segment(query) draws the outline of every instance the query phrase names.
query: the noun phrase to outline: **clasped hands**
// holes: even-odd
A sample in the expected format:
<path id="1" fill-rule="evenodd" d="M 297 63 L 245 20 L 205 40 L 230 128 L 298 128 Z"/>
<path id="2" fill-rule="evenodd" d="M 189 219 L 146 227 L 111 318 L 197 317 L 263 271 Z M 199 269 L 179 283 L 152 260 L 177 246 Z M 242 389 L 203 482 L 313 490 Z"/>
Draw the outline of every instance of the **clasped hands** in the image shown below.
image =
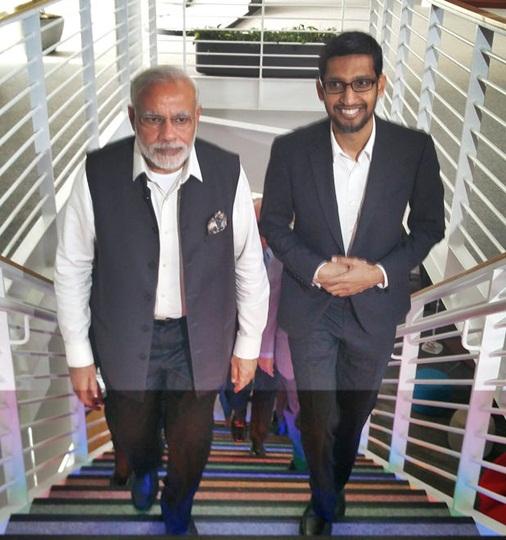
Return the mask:
<path id="1" fill-rule="evenodd" d="M 316 282 L 331 295 L 341 297 L 345 297 L 354 295 L 384 282 L 384 278 L 383 273 L 378 266 L 365 260 L 354 257 L 334 256 L 327 263 L 320 268 L 316 276 Z"/>

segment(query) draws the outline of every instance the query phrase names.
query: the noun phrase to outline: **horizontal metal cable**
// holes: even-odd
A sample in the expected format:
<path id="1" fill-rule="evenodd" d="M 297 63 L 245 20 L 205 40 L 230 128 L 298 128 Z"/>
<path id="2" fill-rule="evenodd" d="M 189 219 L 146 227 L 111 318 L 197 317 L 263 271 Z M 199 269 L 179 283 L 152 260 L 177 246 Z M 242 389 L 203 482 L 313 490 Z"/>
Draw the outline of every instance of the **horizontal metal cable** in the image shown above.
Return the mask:
<path id="1" fill-rule="evenodd" d="M 488 209 L 499 221 L 504 226 L 506 226 L 506 219 L 504 215 L 497 209 L 483 193 L 476 183 L 472 182 L 468 179 L 463 179 L 468 188 L 472 193 L 477 195 L 483 203 Z"/>
<path id="2" fill-rule="evenodd" d="M 0 237 L 10 225 L 18 216 L 20 212 L 29 200 L 35 191 L 41 186 L 48 176 L 47 173 L 43 173 L 31 186 L 29 190 L 25 194 L 22 198 L 10 212 L 9 216 L 5 219 L 0 227 Z"/>
<path id="3" fill-rule="evenodd" d="M 72 145 L 76 143 L 81 136 L 93 122 L 93 118 L 89 118 L 91 119 L 86 120 L 77 131 L 70 139 L 54 158 L 53 161 L 53 166 L 56 167 L 60 160 L 65 156 L 66 152 L 70 149 Z"/>
<path id="4" fill-rule="evenodd" d="M 372 410 L 371 414 L 381 416 L 387 417 L 393 419 L 395 418 L 395 414 L 387 411 L 380 410 L 375 408 L 375 409 Z"/>
<path id="5" fill-rule="evenodd" d="M 403 414 L 403 419 L 409 421 L 410 424 L 417 425 L 423 427 L 427 427 L 433 429 L 435 429 L 449 433 L 452 433 L 461 435 L 465 435 L 465 429 L 461 428 L 457 428 L 449 425 L 423 420 L 411 417 L 407 417 Z"/>
<path id="6" fill-rule="evenodd" d="M 20 429 L 27 429 L 42 425 L 57 420 L 61 420 L 65 418 L 72 417 L 76 411 L 73 411 L 62 414 L 56 415 L 25 423 L 20 425 Z"/>
<path id="7" fill-rule="evenodd" d="M 36 83 L 30 83 L 22 90 L 16 93 L 16 96 L 10 100 L 4 105 L 0 109 L 0 116 L 9 110 L 15 105 L 22 99 L 30 94 L 31 91 L 33 91 L 34 87 L 40 83 L 38 82 Z M 39 106 L 36 107 L 39 108 Z"/>
<path id="8" fill-rule="evenodd" d="M 17 150 L 4 164 L 0 169 L 0 176 L 2 176 L 10 167 L 25 151 L 28 147 L 34 143 L 36 139 L 40 134 L 42 130 L 38 130 L 33 133 Z"/>
<path id="9" fill-rule="evenodd" d="M 44 396 L 36 398 L 32 398 L 25 400 L 18 400 L 18 405 L 21 406 L 29 405 L 37 403 L 42 403 L 48 401 L 57 400 L 67 398 L 74 397 L 74 393 L 65 393 L 63 394 Z"/>
<path id="10" fill-rule="evenodd" d="M 431 465 L 421 460 L 405 454 L 403 455 L 401 454 L 404 459 L 409 462 L 423 469 L 427 470 L 445 478 L 451 480 L 455 482 L 457 480 L 457 476 L 442 469 L 433 465 Z"/>
<path id="11" fill-rule="evenodd" d="M 414 437 L 408 436 L 406 440 L 411 443 L 423 448 L 433 450 L 442 454 L 454 457 L 455 458 L 460 459 L 461 455 L 460 452 L 455 451 L 442 446 L 430 443 Z"/>
<path id="12" fill-rule="evenodd" d="M 503 192 L 505 191 L 505 187 L 503 182 L 486 166 L 474 155 L 468 155 L 468 159 L 469 159 L 482 170 L 495 185 Z"/>
<path id="13" fill-rule="evenodd" d="M 469 405 L 465 404 L 450 402 L 446 402 L 434 400 L 417 399 L 413 398 L 407 400 L 414 405 L 423 405 L 435 407 L 440 408 L 445 408 L 459 410 L 469 410 Z"/>
<path id="14" fill-rule="evenodd" d="M 472 48 L 474 48 L 474 43 L 466 38 L 455 32 L 446 27 L 442 26 L 442 25 L 438 23 L 433 26 L 435 26 L 443 32 L 451 36 L 465 44 L 469 45 Z"/>
<path id="15" fill-rule="evenodd" d="M 393 435 L 393 430 L 380 425 L 373 422 L 369 422 L 369 427 L 381 432 L 385 433 L 389 435 Z"/>
<path id="16" fill-rule="evenodd" d="M 81 167 L 84 163 L 85 157 L 85 150 L 92 139 L 91 135 L 86 140 L 81 146 L 74 154 L 73 156 L 67 163 L 58 176 L 55 180 L 55 187 L 58 187 L 65 178 L 69 170 L 74 169 Z"/>
<path id="17" fill-rule="evenodd" d="M 57 461 L 63 458 L 69 454 L 73 454 L 77 451 L 73 448 L 69 448 L 69 449 L 54 456 L 48 459 L 36 466 L 30 469 L 26 470 L 25 475 L 34 475 L 40 470 L 46 467 L 55 461 Z"/>
<path id="18" fill-rule="evenodd" d="M 391 449 L 390 445 L 387 444 L 373 436 L 369 435 L 368 440 L 368 442 L 372 442 L 390 452 L 392 450 Z"/>
<path id="19" fill-rule="evenodd" d="M 442 97 L 440 93 L 435 90 L 429 90 L 432 94 L 438 101 L 440 103 L 450 112 L 463 124 L 464 122 L 464 116 L 451 105 L 450 104 L 447 100 Z"/>
<path id="20" fill-rule="evenodd" d="M 27 454 L 31 452 L 55 443 L 63 439 L 68 438 L 77 433 L 77 430 L 73 430 L 53 436 L 46 439 L 23 449 L 23 454 Z"/>
<path id="21" fill-rule="evenodd" d="M 44 153 L 38 153 L 35 157 L 25 168 L 23 172 L 8 188 L 0 199 L 0 208 L 5 202 L 11 195 L 23 182 L 26 178 L 39 163 L 44 157 Z"/>
<path id="22" fill-rule="evenodd" d="M 456 59 L 439 47 L 435 46 L 435 49 L 439 54 L 447 59 L 462 70 L 468 74 L 472 73 L 471 72 L 471 69 Z"/>
<path id="23" fill-rule="evenodd" d="M 478 256 L 481 262 L 487 261 L 487 257 L 470 234 L 465 228 L 461 226 L 459 229 L 460 233 L 464 236 L 465 240 L 470 244 Z"/>
<path id="24" fill-rule="evenodd" d="M 417 358 L 409 360 L 409 364 L 415 364 L 419 365 L 435 363 L 446 362 L 457 362 L 462 360 L 473 359 L 477 358 L 478 353 L 466 353 L 464 354 L 448 355 L 444 356 L 440 356 L 429 358 Z M 430 341 L 439 341 L 439 339 L 434 339 L 439 337 L 438 335 L 434 335 Z"/>
<path id="25" fill-rule="evenodd" d="M 476 223 L 486 237 L 489 242 L 496 248 L 499 253 L 503 253 L 504 249 L 500 242 L 496 238 L 490 231 L 490 229 L 485 225 L 481 219 L 476 213 L 469 205 L 462 201 L 460 204 L 464 209 L 469 217 Z"/>
<path id="26" fill-rule="evenodd" d="M 456 170 L 457 170 L 457 164 L 455 160 L 450 156 L 444 147 L 438 140 L 434 135 L 432 137 L 435 145 L 437 149 L 446 159 L 452 167 Z M 428 111 L 430 114 L 432 119 L 435 119 L 436 117 L 432 111 Z"/>

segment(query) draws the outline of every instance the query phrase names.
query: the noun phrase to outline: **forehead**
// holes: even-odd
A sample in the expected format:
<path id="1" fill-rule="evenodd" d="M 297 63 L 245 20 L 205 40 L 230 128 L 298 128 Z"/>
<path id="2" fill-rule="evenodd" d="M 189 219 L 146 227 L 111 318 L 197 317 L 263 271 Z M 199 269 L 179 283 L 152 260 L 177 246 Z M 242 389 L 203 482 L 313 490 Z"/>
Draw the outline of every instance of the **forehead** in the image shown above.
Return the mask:
<path id="1" fill-rule="evenodd" d="M 364 54 L 353 54 L 355 55 L 337 56 L 330 58 L 327 62 L 325 79 L 333 78 L 347 81 L 352 80 L 357 77 L 364 76 L 375 77 L 374 65 L 372 56 Z"/>
<path id="2" fill-rule="evenodd" d="M 143 89 L 139 94 L 137 100 L 137 107 L 143 110 L 148 110 L 154 112 L 170 111 L 173 112 L 194 110 L 196 105 L 196 99 L 194 87 L 188 81 L 182 80 L 155 82 Z"/>

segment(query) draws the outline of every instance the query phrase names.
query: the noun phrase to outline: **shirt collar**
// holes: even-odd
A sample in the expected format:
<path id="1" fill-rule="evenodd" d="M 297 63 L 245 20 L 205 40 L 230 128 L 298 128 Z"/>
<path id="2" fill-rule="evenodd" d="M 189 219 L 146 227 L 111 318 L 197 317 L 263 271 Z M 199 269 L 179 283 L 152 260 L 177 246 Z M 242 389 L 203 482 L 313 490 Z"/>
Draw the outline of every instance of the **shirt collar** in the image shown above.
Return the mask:
<path id="1" fill-rule="evenodd" d="M 361 159 L 364 155 L 370 162 L 372 155 L 376 133 L 376 124 L 374 114 L 373 117 L 373 124 L 371 134 L 365 146 L 360 154 L 358 159 Z M 335 160 L 337 156 L 343 156 L 349 159 L 350 158 L 342 149 L 336 139 L 332 130 L 332 123 L 330 123 L 330 134 L 333 160 Z"/>
<path id="2" fill-rule="evenodd" d="M 194 177 L 199 181 L 203 182 L 201 170 L 194 145 L 193 145 L 188 159 L 181 170 L 181 178 L 180 182 L 181 184 L 187 181 L 190 176 Z M 146 163 L 146 162 L 141 153 L 136 140 L 135 139 L 133 161 L 133 176 L 132 180 L 135 181 L 141 173 L 145 173 L 148 178 L 150 177 L 150 170 Z"/>

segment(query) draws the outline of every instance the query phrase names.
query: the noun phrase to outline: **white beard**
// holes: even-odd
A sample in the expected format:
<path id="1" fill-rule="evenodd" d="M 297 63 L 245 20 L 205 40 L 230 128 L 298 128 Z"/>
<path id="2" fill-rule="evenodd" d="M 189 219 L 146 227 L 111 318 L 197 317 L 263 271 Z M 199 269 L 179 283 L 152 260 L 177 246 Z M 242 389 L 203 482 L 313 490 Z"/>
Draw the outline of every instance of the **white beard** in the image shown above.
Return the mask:
<path id="1" fill-rule="evenodd" d="M 156 143 L 149 145 L 144 145 L 138 136 L 137 143 L 142 154 L 148 161 L 158 168 L 171 171 L 175 171 L 181 168 L 190 155 L 191 149 L 191 145 L 186 145 L 183 143 Z M 177 155 L 171 156 L 167 156 L 157 151 L 163 149 L 179 149 L 181 150 Z"/>

